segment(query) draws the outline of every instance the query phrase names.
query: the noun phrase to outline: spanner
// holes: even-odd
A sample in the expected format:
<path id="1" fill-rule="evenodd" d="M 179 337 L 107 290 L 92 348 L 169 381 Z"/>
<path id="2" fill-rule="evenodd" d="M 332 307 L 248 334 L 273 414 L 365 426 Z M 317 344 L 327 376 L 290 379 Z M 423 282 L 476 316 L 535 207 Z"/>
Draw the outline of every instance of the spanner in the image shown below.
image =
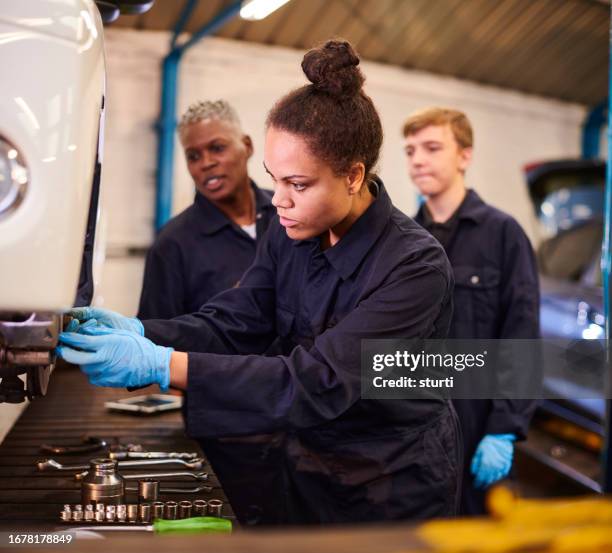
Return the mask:
<path id="1" fill-rule="evenodd" d="M 201 485 L 196 487 L 190 488 L 172 488 L 162 487 L 158 490 L 160 494 L 192 494 L 200 492 L 210 493 L 213 489 L 211 486 Z M 138 488 L 136 487 L 126 486 L 125 489 L 126 492 L 137 492 Z M 158 475 L 154 475 L 157 477 Z"/>
<path id="2" fill-rule="evenodd" d="M 180 452 L 161 452 L 139 451 L 111 451 L 107 454 L 109 458 L 118 460 L 127 459 L 173 459 L 198 460 L 198 453 Z"/>
<path id="3" fill-rule="evenodd" d="M 208 480 L 208 473 L 204 472 L 173 471 L 172 471 L 168 472 L 152 473 L 125 474 L 121 477 L 125 480 L 137 480 L 149 478 L 159 479 L 162 478 L 176 478 L 183 477 L 192 478 L 196 480 L 203 481 Z M 82 480 L 87 475 L 88 471 L 85 471 L 80 473 L 75 474 L 75 480 Z"/>
<path id="4" fill-rule="evenodd" d="M 100 438 L 93 436 L 83 436 L 81 445 L 71 446 L 62 446 L 42 444 L 41 448 L 41 452 L 63 455 L 90 453 L 102 449 L 107 449 L 109 458 L 120 460 L 121 459 L 136 459 L 169 458 L 192 460 L 198 458 L 198 453 L 194 452 L 153 452 L 145 451 L 142 445 L 136 444 L 129 444 L 123 445 L 109 443 L 118 439 L 116 438 L 111 440 Z"/>
<path id="5" fill-rule="evenodd" d="M 163 458 L 165 459 L 141 459 L 118 461 L 118 468 L 135 468 L 173 464 L 178 464 L 193 470 L 198 470 L 202 468 L 204 464 L 204 460 L 200 458 L 192 459 L 194 460 L 174 459 Z M 62 471 L 81 471 L 89 468 L 89 464 L 75 465 L 64 465 L 52 459 L 44 459 L 37 462 L 38 470 L 43 471 L 50 468 Z"/>

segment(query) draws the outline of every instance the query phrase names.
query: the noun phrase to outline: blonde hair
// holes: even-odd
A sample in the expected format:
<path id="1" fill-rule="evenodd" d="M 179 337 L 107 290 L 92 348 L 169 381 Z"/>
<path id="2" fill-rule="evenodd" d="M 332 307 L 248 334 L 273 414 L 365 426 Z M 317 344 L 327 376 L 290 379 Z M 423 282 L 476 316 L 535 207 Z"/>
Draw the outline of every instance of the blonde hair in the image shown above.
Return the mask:
<path id="1" fill-rule="evenodd" d="M 455 109 L 439 107 L 429 107 L 413 113 L 406 121 L 403 126 L 403 136 L 406 137 L 416 133 L 429 126 L 449 125 L 458 144 L 463 149 L 473 147 L 473 132 L 472 127 L 465 113 Z"/>
<path id="2" fill-rule="evenodd" d="M 232 106 L 226 101 L 221 99 L 213 101 L 198 101 L 191 104 L 182 116 L 178 126 L 179 135 L 185 127 L 191 124 L 208 119 L 214 119 L 226 121 L 236 125 L 240 130 L 241 126 L 240 121 L 236 112 Z"/>

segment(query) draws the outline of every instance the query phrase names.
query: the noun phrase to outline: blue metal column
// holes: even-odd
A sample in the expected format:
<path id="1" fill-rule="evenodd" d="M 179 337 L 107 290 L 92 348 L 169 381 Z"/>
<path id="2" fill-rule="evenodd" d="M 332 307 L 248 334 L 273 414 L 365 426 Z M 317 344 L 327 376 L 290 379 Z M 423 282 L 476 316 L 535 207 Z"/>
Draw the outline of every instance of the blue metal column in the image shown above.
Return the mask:
<path id="1" fill-rule="evenodd" d="M 602 251 L 602 264 L 604 291 L 604 303 L 606 323 L 606 339 L 610 345 L 611 331 L 611 297 L 612 289 L 610 280 L 611 276 L 612 258 L 611 246 L 612 242 L 612 119 L 611 101 L 612 97 L 612 3 L 611 5 L 611 19 L 609 48 L 610 52 L 609 63 L 609 89 L 608 93 L 607 166 L 605 200 L 605 210 L 604 241 Z M 602 489 L 604 493 L 612 493 L 612 400 L 607 398 L 606 405 L 605 438 L 602 460 Z M 606 384 L 606 397 L 610 398 L 612 390 L 612 366 L 608 347 L 608 376 Z"/>
<path id="2" fill-rule="evenodd" d="M 582 139 L 582 158 L 587 159 L 591 159 L 598 158 L 600 153 L 600 136 L 601 130 L 606 122 L 606 109 L 608 105 L 608 101 L 606 100 L 593 108 L 588 114 L 583 128 Z"/>
<path id="3" fill-rule="evenodd" d="M 170 51 L 164 59 L 162 69 L 162 88 L 160 114 L 157 127 L 158 133 L 158 150 L 156 186 L 155 228 L 157 232 L 170 218 L 172 209 L 172 194 L 174 159 L 174 135 L 176 128 L 176 108 L 178 92 L 178 73 L 182 54 L 189 48 L 204 37 L 214 32 L 237 14 L 241 8 L 242 0 L 236 1 L 223 10 L 182 45 L 176 46 L 178 36 L 184 29 L 198 0 L 188 0 L 176 24 L 170 46 Z"/>
<path id="4" fill-rule="evenodd" d="M 169 219 L 172 209 L 172 192 L 174 149 L 174 133 L 176 126 L 176 121 L 175 117 L 177 97 L 177 83 L 179 63 L 181 55 L 180 51 L 173 50 L 163 61 L 162 72 L 162 86 L 161 111 L 158 123 L 158 143 L 157 174 L 155 222 L 155 229 L 159 230 Z"/>

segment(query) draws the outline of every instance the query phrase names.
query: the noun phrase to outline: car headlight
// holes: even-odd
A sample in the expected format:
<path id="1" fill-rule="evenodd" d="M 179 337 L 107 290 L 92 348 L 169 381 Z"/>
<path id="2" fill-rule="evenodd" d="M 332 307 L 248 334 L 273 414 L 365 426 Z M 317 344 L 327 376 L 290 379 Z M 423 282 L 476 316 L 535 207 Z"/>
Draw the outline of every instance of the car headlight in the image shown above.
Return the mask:
<path id="1" fill-rule="evenodd" d="M 17 208 L 23 199 L 25 194 L 29 179 L 28 169 L 23 157 L 17 148 L 7 139 L 0 135 L 0 219 L 4 218 Z"/>

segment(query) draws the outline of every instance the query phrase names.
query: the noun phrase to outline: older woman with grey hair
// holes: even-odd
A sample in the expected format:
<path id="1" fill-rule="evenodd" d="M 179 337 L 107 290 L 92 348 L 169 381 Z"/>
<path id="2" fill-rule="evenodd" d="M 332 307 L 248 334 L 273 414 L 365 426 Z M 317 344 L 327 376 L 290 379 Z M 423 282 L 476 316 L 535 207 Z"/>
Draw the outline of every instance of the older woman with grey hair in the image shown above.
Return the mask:
<path id="1" fill-rule="evenodd" d="M 189 107 L 182 117 L 178 127 L 178 134 L 184 150 L 187 167 L 196 188 L 194 203 L 164 226 L 148 253 L 138 314 L 141 319 L 155 318 L 166 319 L 195 311 L 218 293 L 235 285 L 254 258 L 257 240 L 263 235 L 274 212 L 270 199 L 272 194 L 258 188 L 248 175 L 247 163 L 253 152 L 252 139 L 243 132 L 236 112 L 226 100 L 197 101 Z"/>

